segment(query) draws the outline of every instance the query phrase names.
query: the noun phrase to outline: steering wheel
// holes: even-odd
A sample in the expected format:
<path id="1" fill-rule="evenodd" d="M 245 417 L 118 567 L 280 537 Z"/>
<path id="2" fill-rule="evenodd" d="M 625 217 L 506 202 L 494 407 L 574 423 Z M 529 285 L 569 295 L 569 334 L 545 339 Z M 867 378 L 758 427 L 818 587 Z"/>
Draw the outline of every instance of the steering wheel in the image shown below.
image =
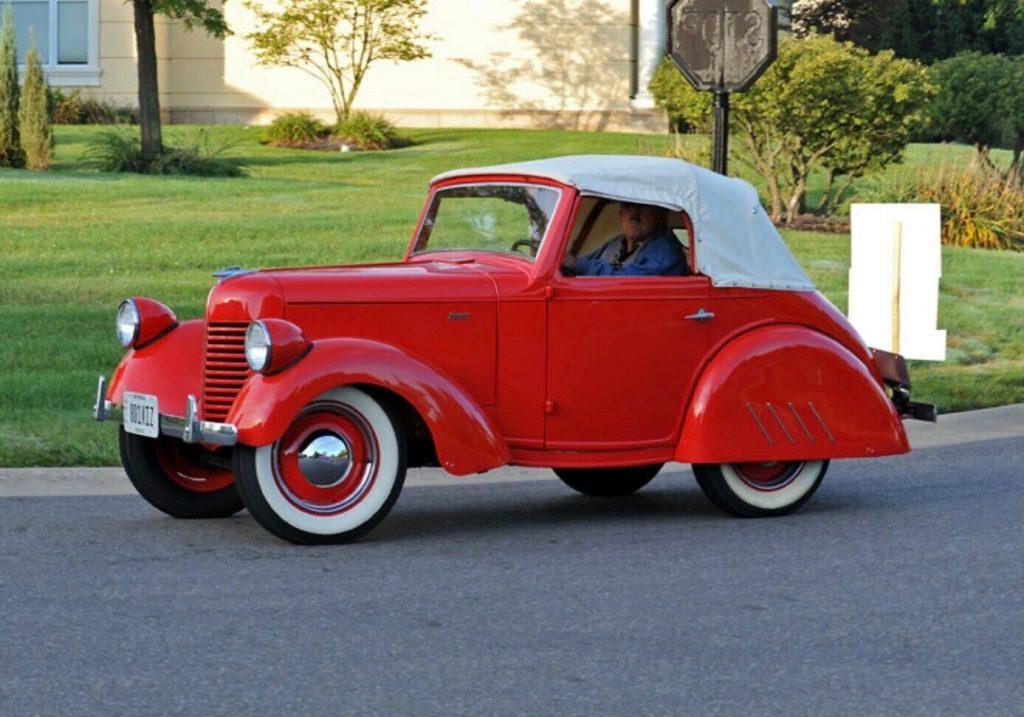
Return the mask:
<path id="1" fill-rule="evenodd" d="M 514 242 L 510 250 L 514 252 L 519 251 L 520 248 L 525 246 L 530 248 L 530 255 L 535 257 L 540 247 L 540 241 L 535 239 L 524 239 Z"/>

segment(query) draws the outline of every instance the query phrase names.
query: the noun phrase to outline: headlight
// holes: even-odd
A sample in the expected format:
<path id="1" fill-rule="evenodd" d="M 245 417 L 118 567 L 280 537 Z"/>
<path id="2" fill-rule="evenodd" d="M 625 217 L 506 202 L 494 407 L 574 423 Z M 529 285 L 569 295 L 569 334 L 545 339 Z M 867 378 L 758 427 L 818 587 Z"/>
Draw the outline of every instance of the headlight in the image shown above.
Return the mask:
<path id="1" fill-rule="evenodd" d="M 166 335 L 178 325 L 175 314 L 165 305 L 157 301 L 142 297 L 132 297 L 122 302 L 119 306 L 115 322 L 117 337 L 123 346 L 138 349 L 149 344 Z"/>
<path id="2" fill-rule="evenodd" d="M 245 345 L 245 355 L 250 368 L 256 372 L 261 372 L 270 364 L 271 342 L 270 334 L 264 323 L 259 320 L 250 324 L 246 332 Z"/>
<path id="3" fill-rule="evenodd" d="M 134 300 L 129 299 L 122 302 L 118 309 L 116 317 L 116 333 L 119 341 L 126 348 L 133 344 L 138 335 L 140 320 L 138 308 Z"/>
<path id="4" fill-rule="evenodd" d="M 296 325 L 281 319 L 265 319 L 252 322 L 247 329 L 245 343 L 245 353 L 249 367 L 255 372 L 270 374 L 283 370 L 303 357 L 310 350 L 311 345 Z"/>

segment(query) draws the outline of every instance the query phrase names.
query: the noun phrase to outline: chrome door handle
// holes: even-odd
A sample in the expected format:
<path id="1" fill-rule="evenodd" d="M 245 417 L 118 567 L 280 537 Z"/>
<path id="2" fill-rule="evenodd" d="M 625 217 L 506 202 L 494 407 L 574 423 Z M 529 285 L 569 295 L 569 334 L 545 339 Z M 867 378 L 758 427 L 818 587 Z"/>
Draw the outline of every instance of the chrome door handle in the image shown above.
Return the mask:
<path id="1" fill-rule="evenodd" d="M 715 314 L 707 311 L 702 307 L 697 313 L 689 315 L 684 318 L 687 320 L 692 320 L 700 322 L 705 322 L 713 318 L 714 318 Z"/>

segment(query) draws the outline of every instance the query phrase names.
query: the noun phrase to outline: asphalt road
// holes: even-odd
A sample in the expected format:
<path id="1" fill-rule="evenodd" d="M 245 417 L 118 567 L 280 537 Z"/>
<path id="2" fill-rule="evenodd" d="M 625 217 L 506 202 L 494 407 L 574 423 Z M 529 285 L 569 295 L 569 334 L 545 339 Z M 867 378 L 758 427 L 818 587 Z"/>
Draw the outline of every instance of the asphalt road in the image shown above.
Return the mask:
<path id="1" fill-rule="evenodd" d="M 303 549 L 277 541 L 244 515 L 223 521 L 186 522 L 167 519 L 130 494 L 0 498 L 0 715 L 500 715 L 1024 715 L 1024 437 L 920 448 L 907 458 L 835 462 L 815 499 L 798 515 L 763 522 L 722 517 L 704 500 L 687 469 L 668 470 L 638 496 L 610 501 L 579 497 L 542 473 L 460 485 L 414 480 L 387 521 L 361 544 Z"/>

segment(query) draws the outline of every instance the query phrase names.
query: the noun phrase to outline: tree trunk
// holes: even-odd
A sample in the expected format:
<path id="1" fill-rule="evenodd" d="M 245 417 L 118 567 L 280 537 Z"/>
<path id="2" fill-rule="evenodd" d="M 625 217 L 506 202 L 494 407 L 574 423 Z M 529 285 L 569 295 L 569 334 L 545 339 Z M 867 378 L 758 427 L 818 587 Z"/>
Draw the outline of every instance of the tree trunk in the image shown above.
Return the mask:
<path id="1" fill-rule="evenodd" d="M 163 149 L 159 101 L 153 8 L 150 0 L 133 0 L 134 14 L 134 24 L 138 62 L 138 94 L 142 157 L 147 163 L 159 155 Z"/>
<path id="2" fill-rule="evenodd" d="M 975 143 L 975 152 L 972 158 L 971 169 L 978 170 L 991 169 L 993 166 L 990 156 L 990 148 L 986 145 L 979 143 Z"/>
<path id="3" fill-rule="evenodd" d="M 1018 137 L 1014 144 L 1012 160 L 1008 174 L 1009 181 L 1015 181 L 1024 188 L 1024 137 Z"/>

